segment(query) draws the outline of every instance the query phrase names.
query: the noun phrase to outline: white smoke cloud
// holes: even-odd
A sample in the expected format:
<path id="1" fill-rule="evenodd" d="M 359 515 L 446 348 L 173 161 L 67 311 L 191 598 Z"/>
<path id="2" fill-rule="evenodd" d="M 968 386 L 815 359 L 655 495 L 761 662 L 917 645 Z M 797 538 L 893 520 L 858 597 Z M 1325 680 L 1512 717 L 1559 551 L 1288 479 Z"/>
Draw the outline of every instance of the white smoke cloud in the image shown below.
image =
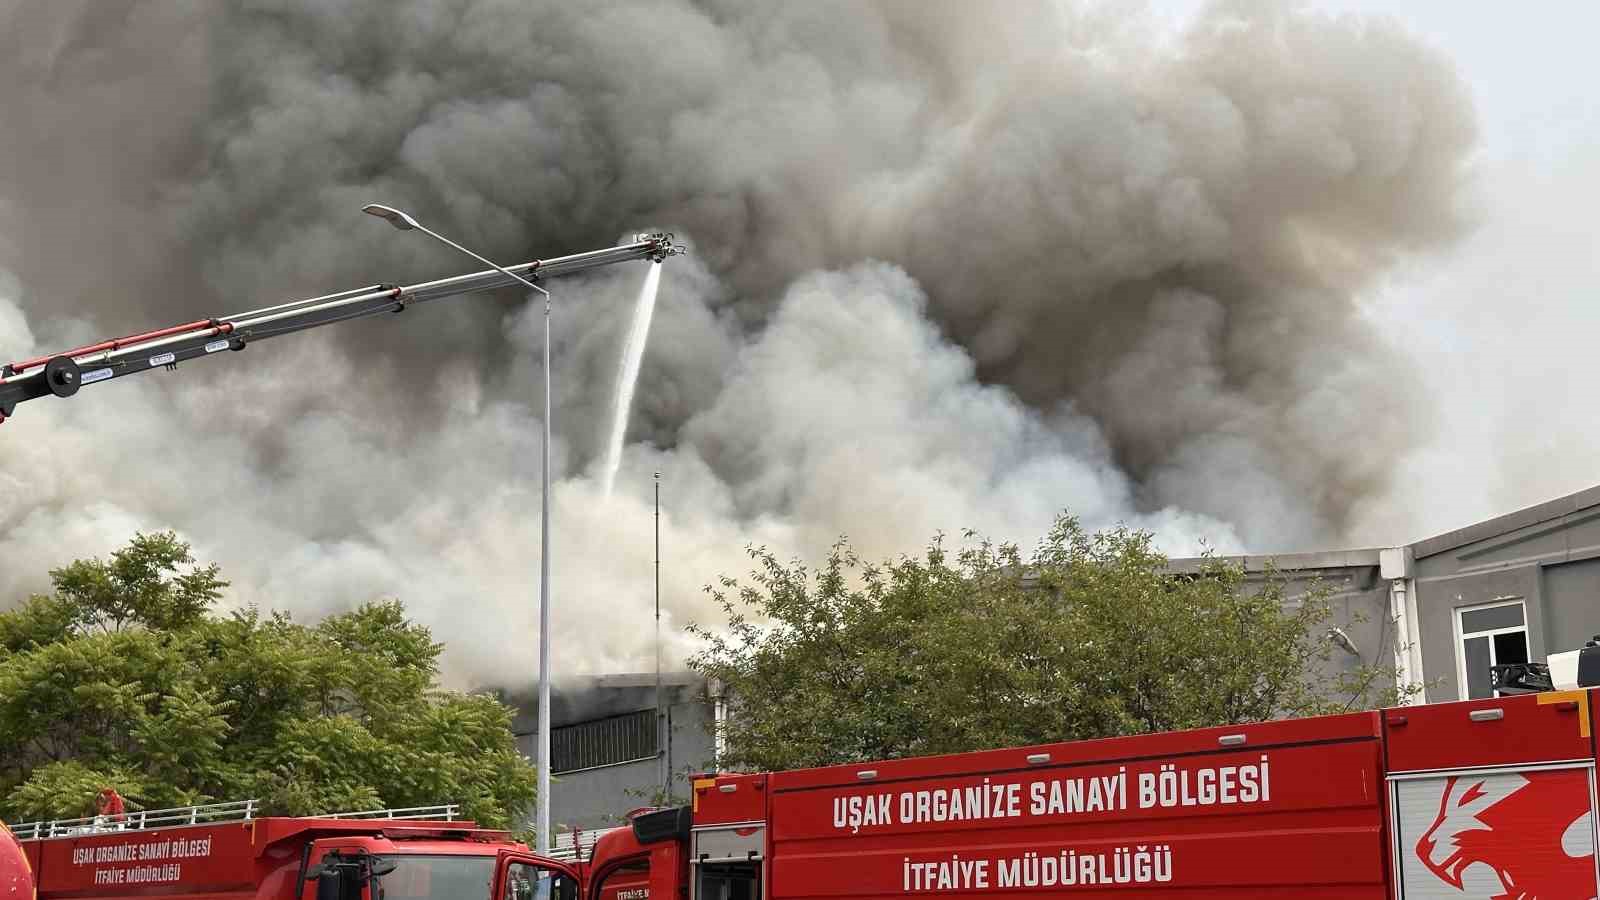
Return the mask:
<path id="1" fill-rule="evenodd" d="M 317 408 L 324 391 L 357 391 L 364 375 L 325 342 L 310 336 L 252 347 L 259 360 L 230 357 L 184 366 L 177 376 L 115 382 L 70 402 L 29 404 L 6 428 L 10 456 L 0 559 L 34 561 L 0 573 L 0 593 L 14 597 L 41 586 L 45 569 L 79 555 L 110 552 L 136 530 L 176 525 L 202 558 L 219 561 L 234 584 L 230 604 L 257 603 L 311 616 L 380 596 L 399 596 L 451 646 L 450 674 L 466 684 L 532 673 L 539 546 L 536 390 L 509 401 L 489 400 L 468 366 L 440 374 L 444 417 L 419 428 L 363 406 Z M 576 470 L 560 434 L 594 422 L 576 416 L 557 426 L 553 638 L 566 671 L 612 671 L 640 665 L 651 621 L 652 472 L 663 472 L 664 634 L 675 658 L 689 651 L 680 627 L 690 618 L 715 621 L 700 588 L 718 573 L 743 571 L 747 543 L 766 544 L 785 552 L 813 551 L 845 532 L 873 556 L 913 551 L 937 531 L 969 526 L 1023 541 L 1037 536 L 1063 507 L 1096 526 L 1123 522 L 1157 529 L 1170 548 L 1192 553 L 1204 539 L 1231 550 L 1240 546 L 1226 524 L 1172 509 L 1131 516 L 1131 489 L 1089 420 L 1063 409 L 1048 417 L 1030 410 L 1005 388 L 977 384 L 971 357 L 939 336 L 924 316 L 925 298 L 906 273 L 882 263 L 804 278 L 785 294 L 767 328 L 726 365 L 722 393 L 688 422 L 676 448 L 629 447 L 615 497 L 603 498 L 592 465 Z M 631 270 L 590 280 L 591 292 L 562 291 L 569 305 L 602 309 L 631 286 Z M 681 287 L 707 281 L 693 259 L 673 261 L 686 277 L 661 297 L 667 309 L 695 301 Z M 511 335 L 537 341 L 542 317 L 533 305 L 514 312 Z M 27 341 L 27 324 L 10 300 L 0 305 L 5 338 Z M 557 358 L 558 380 L 583 365 L 579 347 Z M 680 330 L 694 316 L 672 315 Z M 131 467 L 107 465 L 108 452 Z M 703 329 L 715 321 L 701 305 Z"/>
<path id="2" fill-rule="evenodd" d="M 1006 388 L 979 385 L 971 357 L 942 338 L 925 317 L 926 297 L 903 271 L 881 264 L 867 264 L 847 271 L 805 277 L 787 292 L 761 336 L 744 350 L 714 404 L 686 423 L 685 443 L 718 459 L 731 481 L 737 509 L 781 512 L 805 524 L 805 545 L 814 546 L 844 532 L 859 536 L 864 550 L 879 556 L 915 548 L 928 535 L 957 521 L 986 533 L 1020 539 L 1041 533 L 1058 511 L 1067 507 L 1093 527 L 1126 522 L 1161 527 L 1165 544 L 1180 552 L 1194 552 L 1204 536 L 1236 548 L 1239 542 L 1225 523 L 1167 509 L 1134 516 L 1131 484 L 1113 462 L 1095 423 L 1064 408 L 1047 417 L 1027 408 Z"/>

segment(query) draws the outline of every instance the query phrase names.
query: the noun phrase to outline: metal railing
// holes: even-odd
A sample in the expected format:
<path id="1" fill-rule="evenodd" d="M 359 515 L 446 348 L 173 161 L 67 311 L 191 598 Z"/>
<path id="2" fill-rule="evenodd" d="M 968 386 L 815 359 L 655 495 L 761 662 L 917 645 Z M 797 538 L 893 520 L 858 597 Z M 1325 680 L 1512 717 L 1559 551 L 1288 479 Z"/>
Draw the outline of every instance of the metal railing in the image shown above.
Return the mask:
<path id="1" fill-rule="evenodd" d="M 247 821 L 259 817 L 260 800 L 250 800 L 128 812 L 120 817 L 100 815 L 72 819 L 44 820 L 9 826 L 18 840 L 50 839 L 127 831 L 143 831 L 192 825 Z M 460 807 L 455 804 L 321 814 L 311 818 L 325 818 L 375 820 L 434 820 L 455 821 L 460 815 Z"/>
<path id="2" fill-rule="evenodd" d="M 12 831 L 20 840 L 77 836 L 122 831 L 138 831 L 177 826 L 247 820 L 255 818 L 259 800 L 239 801 L 162 809 L 127 812 L 119 820 L 114 816 L 100 815 L 70 819 L 36 821 L 13 826 Z"/>
<path id="3" fill-rule="evenodd" d="M 413 820 L 453 821 L 460 816 L 460 807 L 455 804 L 350 812 L 320 814 L 315 818 Z"/>
<path id="4" fill-rule="evenodd" d="M 586 859 L 600 837 L 616 829 L 611 828 L 574 831 L 557 836 L 554 847 L 544 856 L 566 862 L 577 862 Z"/>

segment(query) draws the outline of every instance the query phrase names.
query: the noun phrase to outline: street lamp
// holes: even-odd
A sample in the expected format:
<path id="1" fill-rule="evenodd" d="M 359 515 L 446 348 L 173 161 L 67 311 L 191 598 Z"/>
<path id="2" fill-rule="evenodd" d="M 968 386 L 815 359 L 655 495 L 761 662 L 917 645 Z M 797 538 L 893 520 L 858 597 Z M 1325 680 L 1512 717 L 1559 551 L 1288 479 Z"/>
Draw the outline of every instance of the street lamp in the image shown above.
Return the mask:
<path id="1" fill-rule="evenodd" d="M 544 359 L 544 404 L 542 460 L 542 519 L 539 617 L 540 621 L 538 733 L 536 755 L 537 779 L 536 835 L 537 851 L 546 852 L 551 850 L 549 786 L 550 764 L 550 686 L 549 682 L 550 506 L 551 386 L 551 298 L 547 290 L 423 226 L 408 214 L 388 206 L 369 204 L 362 209 L 366 213 L 384 219 L 401 231 L 417 230 L 491 267 L 502 274 L 543 295 L 545 300 Z"/>

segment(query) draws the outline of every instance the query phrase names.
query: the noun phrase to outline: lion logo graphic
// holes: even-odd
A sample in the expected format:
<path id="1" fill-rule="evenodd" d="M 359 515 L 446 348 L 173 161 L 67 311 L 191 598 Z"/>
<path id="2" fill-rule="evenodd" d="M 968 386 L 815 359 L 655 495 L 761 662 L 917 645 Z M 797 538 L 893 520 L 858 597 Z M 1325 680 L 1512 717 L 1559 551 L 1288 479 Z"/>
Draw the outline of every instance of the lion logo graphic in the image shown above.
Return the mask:
<path id="1" fill-rule="evenodd" d="M 1594 843 L 1587 771 L 1576 769 L 1447 777 L 1435 821 L 1415 845 L 1416 856 L 1436 877 L 1468 897 L 1489 900 L 1594 900 L 1596 894 Z"/>

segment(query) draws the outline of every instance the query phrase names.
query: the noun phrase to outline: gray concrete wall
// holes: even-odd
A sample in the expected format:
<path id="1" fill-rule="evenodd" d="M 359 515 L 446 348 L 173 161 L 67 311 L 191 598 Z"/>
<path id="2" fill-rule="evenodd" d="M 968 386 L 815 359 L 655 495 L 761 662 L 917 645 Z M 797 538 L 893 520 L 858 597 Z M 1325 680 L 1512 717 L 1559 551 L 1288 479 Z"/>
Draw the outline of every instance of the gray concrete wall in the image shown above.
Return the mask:
<path id="1" fill-rule="evenodd" d="M 1579 649 L 1584 642 L 1600 634 L 1600 557 L 1563 562 L 1543 566 L 1541 592 L 1545 608 L 1545 646 L 1553 653 Z"/>
<path id="2" fill-rule="evenodd" d="M 638 792 L 649 788 L 655 781 L 658 771 L 655 760 L 650 760 L 553 775 L 551 789 L 551 819 L 557 832 L 564 833 L 572 829 L 587 830 L 619 824 L 623 813 L 649 804 Z"/>
<path id="3" fill-rule="evenodd" d="M 1547 655 L 1538 565 L 1521 565 L 1500 570 L 1445 574 L 1438 571 L 1444 564 L 1431 560 L 1418 563 L 1417 601 L 1427 701 L 1436 702 L 1460 699 L 1461 689 L 1457 663 L 1455 617 L 1457 609 L 1507 599 L 1522 599 L 1525 603 L 1530 659 L 1539 660 Z"/>
<path id="4" fill-rule="evenodd" d="M 1326 696 L 1342 702 L 1353 699 L 1347 694 L 1338 694 L 1333 688 L 1338 676 L 1354 674 L 1362 666 L 1393 668 L 1396 643 L 1396 630 L 1389 614 L 1389 585 L 1379 577 L 1376 566 L 1364 566 L 1358 569 L 1345 569 L 1321 573 L 1320 585 L 1330 591 L 1331 614 L 1329 624 L 1345 630 L 1360 654 L 1356 657 L 1335 645 L 1329 658 L 1312 676 Z M 1318 580 L 1298 573 L 1290 585 L 1290 603 L 1299 600 Z M 1383 678 L 1382 684 L 1372 684 L 1374 691 L 1394 688 L 1394 678 Z M 1361 703 L 1354 703 L 1351 708 L 1361 708 Z"/>
<path id="5" fill-rule="evenodd" d="M 1600 632 L 1600 490 L 1599 486 L 1413 544 L 1417 625 L 1427 702 L 1458 700 L 1461 694 L 1456 614 L 1460 608 L 1511 600 L 1523 601 L 1530 659 L 1538 662 L 1552 653 L 1573 650 Z M 1395 639 L 1388 611 L 1388 584 L 1379 576 L 1376 551 L 1357 550 L 1236 558 L 1253 574 L 1271 564 L 1294 583 L 1318 574 L 1335 590 L 1337 618 L 1363 612 L 1367 621 L 1349 632 L 1367 662 L 1390 666 Z M 1203 563 L 1198 560 L 1172 560 L 1173 571 L 1194 570 Z"/>
<path id="6" fill-rule="evenodd" d="M 1430 685 L 1427 696 L 1430 701 L 1456 700 L 1461 693 L 1455 615 L 1459 608 L 1509 599 L 1521 600 L 1525 607 L 1530 659 L 1541 660 L 1551 653 L 1576 649 L 1600 630 L 1600 489 L 1593 489 L 1414 544 L 1417 561 L 1417 600 L 1425 673 Z"/>
<path id="7" fill-rule="evenodd" d="M 1353 673 L 1363 665 L 1393 667 L 1396 634 L 1389 613 L 1388 583 L 1379 577 L 1379 558 L 1376 549 L 1322 553 L 1232 558 L 1228 561 L 1245 567 L 1247 585 L 1264 586 L 1270 569 L 1284 582 L 1286 604 L 1294 606 L 1305 601 L 1314 585 L 1329 592 L 1330 624 L 1344 629 L 1360 653 L 1358 658 L 1334 645 L 1327 663 L 1309 676 L 1312 681 L 1323 688 L 1326 696 L 1334 697 L 1333 684 L 1338 675 Z M 1198 572 L 1205 566 L 1206 560 L 1191 558 L 1170 560 L 1169 569 L 1177 573 Z M 1381 687 L 1393 688 L 1392 678 Z"/>
<path id="8" fill-rule="evenodd" d="M 551 824 L 562 833 L 573 827 L 586 830 L 617 825 L 626 811 L 648 805 L 665 762 L 672 774 L 672 794 L 683 799 L 690 795 L 686 772 L 710 769 L 713 759 L 712 711 L 703 681 L 691 673 L 670 673 L 664 676 L 664 697 L 670 720 L 664 760 L 633 761 L 551 775 Z M 652 675 L 621 675 L 562 682 L 551 687 L 552 727 L 557 727 L 656 707 L 654 680 Z M 521 696 L 509 701 L 520 710 L 514 721 L 518 747 L 529 760 L 535 759 L 537 702 Z"/>

